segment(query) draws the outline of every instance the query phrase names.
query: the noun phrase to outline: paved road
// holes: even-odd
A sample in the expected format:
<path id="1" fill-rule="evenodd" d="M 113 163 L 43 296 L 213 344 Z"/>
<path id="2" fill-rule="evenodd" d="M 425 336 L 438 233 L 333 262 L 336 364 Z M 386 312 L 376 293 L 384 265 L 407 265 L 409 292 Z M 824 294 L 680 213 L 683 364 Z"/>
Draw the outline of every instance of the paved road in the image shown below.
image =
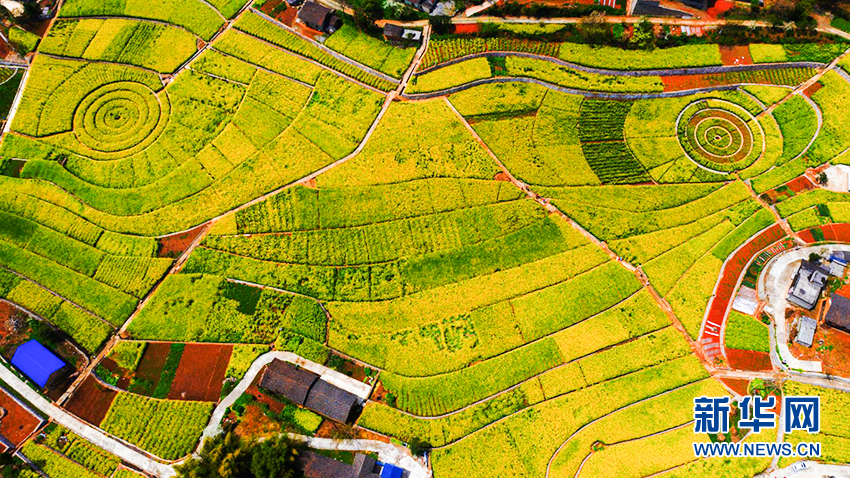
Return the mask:
<path id="1" fill-rule="evenodd" d="M 8 368 L 5 360 L 0 367 L 0 378 L 19 394 L 27 400 L 37 409 L 58 423 L 95 445 L 148 473 L 163 478 L 170 478 L 176 474 L 171 466 L 160 463 L 148 456 L 107 435 L 103 432 L 85 423 L 49 402 L 33 390 Z"/>
<path id="2" fill-rule="evenodd" d="M 802 461 L 807 465 L 808 469 L 801 471 L 793 471 L 792 465 L 772 472 L 759 475 L 755 478 L 822 478 L 826 477 L 845 478 L 850 478 L 850 466 L 846 465 L 827 465 L 809 461 Z"/>

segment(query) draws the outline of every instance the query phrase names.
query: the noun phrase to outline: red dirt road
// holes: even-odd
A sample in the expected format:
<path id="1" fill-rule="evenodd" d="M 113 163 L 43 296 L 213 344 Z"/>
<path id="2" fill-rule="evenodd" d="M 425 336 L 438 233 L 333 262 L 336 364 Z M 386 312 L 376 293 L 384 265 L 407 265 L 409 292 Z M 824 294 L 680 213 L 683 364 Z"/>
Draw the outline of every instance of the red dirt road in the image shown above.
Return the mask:
<path id="1" fill-rule="evenodd" d="M 65 408 L 71 413 L 92 425 L 99 426 L 110 407 L 117 393 L 114 391 L 102 386 L 90 375 L 82 383 L 69 400 Z"/>
<path id="2" fill-rule="evenodd" d="M 217 402 L 219 400 L 223 382 L 232 351 L 232 345 L 207 344 L 186 344 L 173 382 L 168 397 L 170 399 Z"/>

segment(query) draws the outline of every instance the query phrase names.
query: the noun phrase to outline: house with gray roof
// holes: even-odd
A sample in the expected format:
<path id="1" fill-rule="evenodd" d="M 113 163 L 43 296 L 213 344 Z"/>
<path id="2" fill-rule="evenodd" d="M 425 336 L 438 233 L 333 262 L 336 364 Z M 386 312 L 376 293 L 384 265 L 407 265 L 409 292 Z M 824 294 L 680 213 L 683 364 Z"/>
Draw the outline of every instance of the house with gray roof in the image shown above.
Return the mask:
<path id="1" fill-rule="evenodd" d="M 300 405 L 305 405 L 309 391 L 318 378 L 319 375 L 296 366 L 291 363 L 277 359 L 275 359 L 267 366 L 260 379 L 259 386 L 276 394 L 282 395 L 294 403 Z"/>
<path id="2" fill-rule="evenodd" d="M 807 260 L 803 260 L 795 276 L 791 287 L 789 291 L 788 301 L 798 306 L 808 310 L 812 310 L 817 302 L 829 276 L 829 271 L 818 264 Z"/>
<path id="3" fill-rule="evenodd" d="M 830 305 L 825 318 L 825 324 L 831 327 L 850 333 L 850 299 L 838 294 L 833 294 L 831 298 Z"/>
<path id="4" fill-rule="evenodd" d="M 342 22 L 331 9 L 312 1 L 307 1 L 301 8 L 298 14 L 298 19 L 310 28 L 322 32 L 330 34 L 336 31 L 342 26 Z"/>
<path id="5" fill-rule="evenodd" d="M 803 316 L 800 319 L 798 326 L 798 331 L 795 342 L 806 347 L 812 347 L 817 326 L 817 322 L 812 318 Z"/>
<path id="6" fill-rule="evenodd" d="M 323 380 L 319 379 L 311 388 L 305 404 L 307 408 L 333 420 L 344 423 L 348 422 L 351 417 L 352 412 L 359 401 L 358 397 L 345 390 L 338 388 Z"/>
<path id="7" fill-rule="evenodd" d="M 362 400 L 357 396 L 330 383 L 321 379 L 319 375 L 282 360 L 275 359 L 266 368 L 260 378 L 259 387 L 275 394 L 280 395 L 295 403 L 333 420 L 344 423 L 349 422 L 353 417 Z"/>

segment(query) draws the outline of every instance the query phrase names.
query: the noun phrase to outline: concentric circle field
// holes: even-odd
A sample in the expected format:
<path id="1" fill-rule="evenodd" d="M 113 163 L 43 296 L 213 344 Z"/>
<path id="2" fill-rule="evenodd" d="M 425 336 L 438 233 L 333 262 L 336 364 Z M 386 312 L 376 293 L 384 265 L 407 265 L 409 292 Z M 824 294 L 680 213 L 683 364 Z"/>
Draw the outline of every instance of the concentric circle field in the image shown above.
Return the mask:
<path id="1" fill-rule="evenodd" d="M 136 82 L 118 82 L 105 85 L 95 90 L 83 99 L 76 111 L 74 118 L 74 132 L 80 142 L 93 150 L 106 153 L 125 151 L 153 140 L 166 120 L 166 115 L 155 92 L 146 86 Z"/>
<path id="2" fill-rule="evenodd" d="M 732 172 L 746 167 L 753 163 L 763 152 L 763 133 L 757 121 L 749 112 L 730 102 L 718 100 L 707 100 L 690 104 L 680 114 L 677 125 L 678 139 L 685 153 L 696 163 L 715 172 Z"/>

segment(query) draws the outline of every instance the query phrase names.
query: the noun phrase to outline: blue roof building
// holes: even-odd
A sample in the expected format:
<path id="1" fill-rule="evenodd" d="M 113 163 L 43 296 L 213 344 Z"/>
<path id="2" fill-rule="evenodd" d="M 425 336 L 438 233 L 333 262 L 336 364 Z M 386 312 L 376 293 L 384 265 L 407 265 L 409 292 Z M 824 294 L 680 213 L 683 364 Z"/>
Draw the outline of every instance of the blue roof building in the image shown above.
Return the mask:
<path id="1" fill-rule="evenodd" d="M 383 463 L 380 474 L 380 478 L 402 478 L 404 473 L 404 469 L 391 464 Z"/>
<path id="2" fill-rule="evenodd" d="M 57 376 L 59 371 L 65 367 L 65 362 L 58 357 L 36 340 L 30 340 L 17 348 L 10 362 L 35 383 L 44 388 L 50 384 Z"/>

